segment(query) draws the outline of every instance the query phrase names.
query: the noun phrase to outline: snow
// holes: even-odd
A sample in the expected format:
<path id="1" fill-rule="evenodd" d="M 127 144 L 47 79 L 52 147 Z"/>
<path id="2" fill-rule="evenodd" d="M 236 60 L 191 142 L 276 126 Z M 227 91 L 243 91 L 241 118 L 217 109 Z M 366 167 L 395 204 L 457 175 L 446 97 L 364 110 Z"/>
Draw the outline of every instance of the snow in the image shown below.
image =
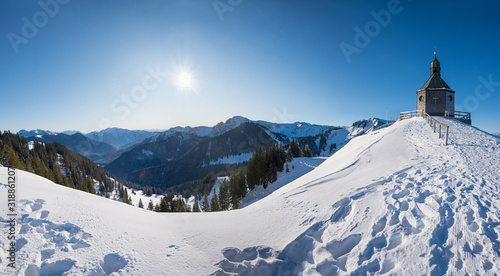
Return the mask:
<path id="1" fill-rule="evenodd" d="M 57 164 L 59 168 L 62 175 L 66 176 L 66 168 L 65 168 L 63 163 L 62 160 L 63 159 L 62 155 L 58 154 L 57 155 Z"/>
<path id="2" fill-rule="evenodd" d="M 287 123 L 274 123 L 263 121 L 254 121 L 258 124 L 265 127 L 274 133 L 278 133 L 287 136 L 287 137 L 295 139 L 308 136 L 314 136 L 318 134 L 322 133 L 330 129 L 336 129 L 339 127 L 316 125 L 303 122 Z"/>
<path id="3" fill-rule="evenodd" d="M 323 162 L 327 158 L 323 157 L 314 157 L 310 158 L 304 157 L 294 158 L 291 162 L 286 163 L 285 167 L 283 172 L 278 173 L 278 178 L 276 182 L 270 183 L 268 187 L 265 189 L 261 186 L 256 187 L 254 190 L 250 191 L 240 204 L 240 208 L 243 208 L 252 204 L 258 201 L 271 194 L 275 191 L 287 184 L 304 175 L 311 171 Z M 286 166 L 288 166 L 289 172 L 286 172 Z"/>
<path id="4" fill-rule="evenodd" d="M 0 275 L 67 273 L 71 275 L 102 275 L 116 272 L 122 275 L 226 275 L 232 273 L 258 275 L 347 275 L 351 274 L 424 275 L 492 275 L 500 273 L 500 202 L 499 193 L 500 171 L 500 139 L 465 124 L 440 118 L 450 126 L 449 146 L 445 146 L 422 118 L 415 118 L 397 122 L 389 127 L 356 137 L 314 169 L 242 209 L 213 213 L 156 213 L 58 185 L 27 172 L 18 171 L 19 189 L 18 268 L 11 270 L 6 266 L 6 226 L 0 231 Z M 0 168 L 0 198 L 6 198 L 7 168 Z M 5 209 L 0 217 L 6 220 Z"/>
<path id="5" fill-rule="evenodd" d="M 152 203 L 153 201 L 153 205 L 159 204 L 161 200 L 162 196 L 162 195 L 153 194 L 150 196 L 145 195 L 142 190 L 138 190 L 127 188 L 129 187 L 123 187 L 127 189 L 128 196 L 132 198 L 132 203 L 134 206 L 138 206 L 139 201 L 141 200 L 143 204 L 143 208 L 146 209 L 148 208 L 148 205 L 151 199 Z"/>
<path id="6" fill-rule="evenodd" d="M 252 157 L 252 153 L 242 153 L 244 154 L 227 156 L 223 158 L 218 158 L 220 159 L 213 161 L 215 160 L 210 161 L 209 165 L 228 164 L 239 164 L 245 162 L 246 162 Z"/>

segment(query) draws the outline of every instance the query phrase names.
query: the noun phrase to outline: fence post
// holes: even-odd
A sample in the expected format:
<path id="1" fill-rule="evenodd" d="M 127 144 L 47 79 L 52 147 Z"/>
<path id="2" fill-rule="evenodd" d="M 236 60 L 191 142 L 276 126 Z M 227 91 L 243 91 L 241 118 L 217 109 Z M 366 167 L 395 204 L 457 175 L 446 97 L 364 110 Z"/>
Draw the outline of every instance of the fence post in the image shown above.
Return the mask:
<path id="1" fill-rule="evenodd" d="M 446 129 L 445 144 L 446 147 L 448 144 L 448 132 L 449 126 L 447 126 Z"/>
<path id="2" fill-rule="evenodd" d="M 439 140 L 441 137 L 441 123 L 439 126 Z"/>

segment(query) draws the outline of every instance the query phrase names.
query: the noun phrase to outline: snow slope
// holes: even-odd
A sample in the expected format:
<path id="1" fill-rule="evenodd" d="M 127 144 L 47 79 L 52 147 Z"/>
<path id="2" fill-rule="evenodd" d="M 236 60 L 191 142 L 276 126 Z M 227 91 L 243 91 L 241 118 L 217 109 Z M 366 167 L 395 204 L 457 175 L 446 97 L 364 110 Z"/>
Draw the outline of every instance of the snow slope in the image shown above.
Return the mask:
<path id="1" fill-rule="evenodd" d="M 500 139 L 464 124 L 443 119 L 450 127 L 450 146 L 445 146 L 421 118 L 400 121 L 387 128 L 354 138 L 337 152 L 313 170 L 262 199 L 244 208 L 232 211 L 215 213 L 155 213 L 57 185 L 40 177 L 19 171 L 19 197 L 21 202 L 18 260 L 20 265 L 15 272 L 4 266 L 6 254 L 6 227 L 0 234 L 1 274 L 47 275 L 66 271 L 70 275 L 101 275 L 116 272 L 122 275 L 226 275 L 232 273 L 256 275 L 307 275 L 364 274 L 418 275 L 467 274 L 493 275 L 500 272 L 500 200 L 498 194 L 500 178 Z M 6 168 L 0 168 L 0 198 L 6 198 Z"/>

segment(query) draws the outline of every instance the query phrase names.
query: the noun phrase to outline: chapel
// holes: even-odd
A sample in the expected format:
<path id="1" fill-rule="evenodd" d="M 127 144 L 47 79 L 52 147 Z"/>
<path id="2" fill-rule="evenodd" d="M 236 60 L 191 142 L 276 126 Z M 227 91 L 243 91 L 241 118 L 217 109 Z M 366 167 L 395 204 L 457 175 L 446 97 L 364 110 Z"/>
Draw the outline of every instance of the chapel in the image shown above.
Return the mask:
<path id="1" fill-rule="evenodd" d="M 455 110 L 455 93 L 441 77 L 441 68 L 435 52 L 434 53 L 434 58 L 431 63 L 430 72 L 430 78 L 425 83 L 417 92 L 417 110 L 421 113 L 425 112 L 431 116 L 445 116 L 446 111 L 450 114 L 454 114 Z"/>

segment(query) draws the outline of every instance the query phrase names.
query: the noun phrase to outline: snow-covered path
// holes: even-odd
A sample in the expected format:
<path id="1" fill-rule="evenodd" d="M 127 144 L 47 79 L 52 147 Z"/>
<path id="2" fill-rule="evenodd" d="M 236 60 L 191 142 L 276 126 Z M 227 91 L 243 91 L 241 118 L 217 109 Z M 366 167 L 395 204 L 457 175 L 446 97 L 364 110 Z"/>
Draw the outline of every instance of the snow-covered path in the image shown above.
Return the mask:
<path id="1" fill-rule="evenodd" d="M 333 204 L 333 214 L 329 219 L 315 223 L 279 252 L 268 248 L 269 261 L 262 260 L 253 265 L 242 257 L 237 261 L 235 256 L 245 256 L 257 250 L 260 254 L 262 247 L 244 248 L 242 255 L 238 249 L 225 249 L 226 259 L 220 262 L 218 274 L 223 275 L 229 272 L 257 274 L 261 275 L 314 274 L 328 275 L 345 274 L 364 275 L 368 273 L 406 275 L 428 274 L 433 275 L 476 275 L 494 275 L 500 271 L 500 219 L 499 181 L 500 173 L 500 139 L 458 122 L 441 119 L 450 125 L 450 145 L 445 148 L 423 119 L 413 119 L 404 127 L 404 136 L 407 147 L 415 163 L 389 176 L 375 180 L 370 184 L 355 191 Z"/>
<path id="2" fill-rule="evenodd" d="M 440 118 L 450 125 L 450 146 L 444 146 L 423 119 L 416 118 L 399 122 L 390 127 L 355 138 L 313 170 L 245 208 L 228 212 L 169 214 L 151 212 L 57 185 L 29 173 L 19 172 L 20 217 L 18 228 L 18 267 L 14 271 L 6 267 L 6 228 L 4 222 L 0 238 L 0 275 L 48 275 L 65 273 L 69 275 L 108 275 L 116 272 L 121 275 L 223 275 L 235 273 L 245 275 L 329 275 L 342 274 L 435 275 L 498 274 L 500 270 L 500 200 L 498 194 L 500 179 L 500 139 L 466 125 Z M 6 198 L 6 168 L 0 168 L 0 198 Z M 0 213 L 0 221 L 6 221 L 5 215 Z"/>

